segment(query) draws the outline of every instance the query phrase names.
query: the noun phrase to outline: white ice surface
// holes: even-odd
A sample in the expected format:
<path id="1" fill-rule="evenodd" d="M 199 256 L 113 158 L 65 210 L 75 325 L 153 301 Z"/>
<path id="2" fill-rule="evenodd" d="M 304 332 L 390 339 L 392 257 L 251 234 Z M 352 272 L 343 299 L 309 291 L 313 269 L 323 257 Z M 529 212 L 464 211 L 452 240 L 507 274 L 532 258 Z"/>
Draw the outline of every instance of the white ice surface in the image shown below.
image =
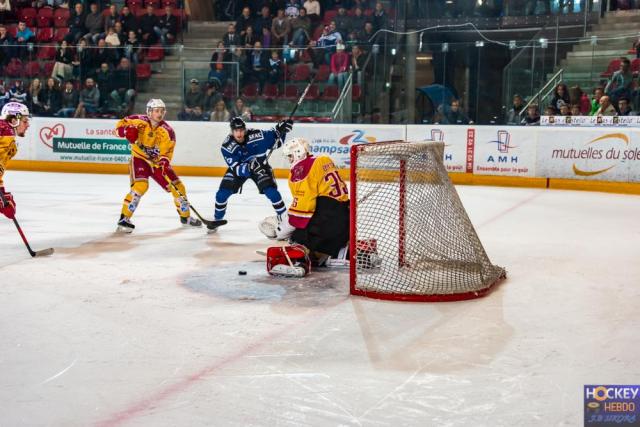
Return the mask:
<path id="1" fill-rule="evenodd" d="M 508 268 L 508 279 L 484 299 L 453 303 L 393 303 L 350 297 L 345 273 L 316 273 L 301 281 L 268 278 L 257 250 L 269 245 L 256 229 L 258 221 L 272 212 L 268 201 L 250 184 L 229 202 L 228 224 L 216 235 L 180 228 L 170 197 L 153 183 L 135 216 L 136 232 L 129 236 L 112 236 L 122 199 L 128 188 L 127 176 L 9 172 L 4 180 L 18 202 L 18 218 L 34 249 L 55 246 L 56 254 L 49 258 L 30 259 L 11 222 L 0 217 L 0 426 L 301 426 L 387 426 L 538 426 L 583 425 L 583 384 L 638 384 L 640 380 L 640 197 L 594 193 L 505 188 L 457 187 L 492 261 Z M 211 216 L 218 179 L 185 177 L 191 201 L 206 216 Z"/>

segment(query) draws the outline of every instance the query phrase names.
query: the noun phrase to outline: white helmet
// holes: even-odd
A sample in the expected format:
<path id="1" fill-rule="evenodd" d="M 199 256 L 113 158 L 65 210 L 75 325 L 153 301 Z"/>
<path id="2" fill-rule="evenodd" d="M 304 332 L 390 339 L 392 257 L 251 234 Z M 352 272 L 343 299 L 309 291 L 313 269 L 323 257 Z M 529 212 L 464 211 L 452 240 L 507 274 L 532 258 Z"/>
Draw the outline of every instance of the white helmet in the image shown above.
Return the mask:
<path id="1" fill-rule="evenodd" d="M 160 99 L 150 99 L 147 104 L 146 107 L 146 111 L 147 115 L 150 114 L 151 110 L 154 108 L 164 108 L 166 113 L 166 107 L 164 102 Z"/>
<path id="2" fill-rule="evenodd" d="M 283 154 L 292 165 L 306 158 L 311 152 L 309 143 L 306 139 L 297 137 L 291 139 L 285 143 L 282 150 Z"/>
<path id="3" fill-rule="evenodd" d="M 17 102 L 9 102 L 3 106 L 2 110 L 0 114 L 0 119 L 7 120 L 10 116 L 18 120 L 12 120 L 8 123 L 13 127 L 17 127 L 22 117 L 30 117 L 29 110 L 27 106 L 21 103 Z"/>

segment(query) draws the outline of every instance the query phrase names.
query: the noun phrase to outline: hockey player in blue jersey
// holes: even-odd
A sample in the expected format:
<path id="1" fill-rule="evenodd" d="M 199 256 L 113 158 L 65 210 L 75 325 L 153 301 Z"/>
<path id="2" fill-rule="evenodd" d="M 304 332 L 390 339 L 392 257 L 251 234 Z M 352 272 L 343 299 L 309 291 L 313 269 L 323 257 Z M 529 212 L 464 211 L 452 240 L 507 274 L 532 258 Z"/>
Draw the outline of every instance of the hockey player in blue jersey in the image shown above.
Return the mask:
<path id="1" fill-rule="evenodd" d="M 247 179 L 253 180 L 261 194 L 263 194 L 270 200 L 275 211 L 278 216 L 286 213 L 286 207 L 278 190 L 268 158 L 270 152 L 282 146 L 287 132 L 291 131 L 294 122 L 290 119 L 279 122 L 272 130 L 247 129 L 243 118 L 235 117 L 230 121 L 231 133 L 222 144 L 221 151 L 228 168 L 221 182 L 215 198 L 215 220 L 222 220 L 225 216 L 228 199 L 234 194 L 238 193 Z M 216 226 L 208 226 L 210 232 L 215 232 Z"/>

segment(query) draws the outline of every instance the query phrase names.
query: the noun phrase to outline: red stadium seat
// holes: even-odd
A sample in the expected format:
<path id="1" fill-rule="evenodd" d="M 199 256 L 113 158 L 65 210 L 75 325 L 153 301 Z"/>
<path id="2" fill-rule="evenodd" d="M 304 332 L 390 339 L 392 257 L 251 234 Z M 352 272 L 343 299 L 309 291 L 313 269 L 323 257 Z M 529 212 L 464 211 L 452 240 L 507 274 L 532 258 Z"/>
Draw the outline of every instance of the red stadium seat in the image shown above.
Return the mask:
<path id="1" fill-rule="evenodd" d="M 68 23 L 70 16 L 70 10 L 62 8 L 54 9 L 53 15 L 54 25 L 57 28 L 61 28 L 68 27 Z"/>
<path id="2" fill-rule="evenodd" d="M 621 59 L 617 58 L 610 61 L 608 67 L 606 71 L 600 74 L 601 77 L 610 77 L 613 73 L 614 72 L 620 69 Z"/>
<path id="3" fill-rule="evenodd" d="M 231 85 L 226 85 L 223 91 L 223 97 L 228 100 L 230 100 L 236 97 L 236 90 L 235 86 Z"/>
<path id="4" fill-rule="evenodd" d="M 41 73 L 41 71 L 40 62 L 36 61 L 31 61 L 26 64 L 25 69 L 25 75 L 30 78 L 38 77 Z"/>
<path id="5" fill-rule="evenodd" d="M 22 73 L 23 67 L 22 61 L 16 58 L 12 58 L 9 63 L 5 68 L 5 74 L 10 77 L 21 77 Z"/>
<path id="6" fill-rule="evenodd" d="M 312 36 L 312 40 L 316 40 L 317 41 L 320 37 L 322 35 L 323 27 L 324 26 L 320 25 L 314 31 Z"/>
<path id="7" fill-rule="evenodd" d="M 294 81 L 305 81 L 309 80 L 310 72 L 309 66 L 305 64 L 300 64 L 296 67 L 292 77 L 290 78 Z"/>
<path id="8" fill-rule="evenodd" d="M 127 6 L 131 9 L 139 9 L 143 8 L 143 0 L 128 0 L 127 2 Z"/>
<path id="9" fill-rule="evenodd" d="M 150 5 L 157 9 L 157 8 L 161 7 L 161 1 L 159 0 L 145 0 L 144 5 L 146 7 Z"/>
<path id="10" fill-rule="evenodd" d="M 40 43 L 48 43 L 52 41 L 54 36 L 54 32 L 53 28 L 49 27 L 45 28 L 41 28 L 37 29 L 36 41 Z"/>
<path id="11" fill-rule="evenodd" d="M 311 100 L 315 100 L 319 98 L 320 94 L 318 85 L 314 85 L 316 84 L 310 86 L 306 96 L 307 99 Z"/>
<path id="12" fill-rule="evenodd" d="M 151 68 L 151 64 L 147 63 L 140 63 L 136 65 L 136 75 L 138 80 L 147 80 L 151 78 L 152 72 Z"/>
<path id="13" fill-rule="evenodd" d="M 54 35 L 54 41 L 58 42 L 59 43 L 66 37 L 70 30 L 67 26 L 63 28 L 56 28 Z"/>
<path id="14" fill-rule="evenodd" d="M 355 84 L 352 87 L 352 99 L 356 101 L 360 100 L 361 96 L 361 89 L 359 85 Z"/>
<path id="15" fill-rule="evenodd" d="M 631 70 L 636 76 L 640 71 L 640 58 L 634 58 L 631 62 Z"/>
<path id="16" fill-rule="evenodd" d="M 316 81 L 319 82 L 326 82 L 328 79 L 330 75 L 330 68 L 327 64 L 323 64 L 319 66 L 318 71 L 316 75 Z"/>
<path id="17" fill-rule="evenodd" d="M 277 98 L 279 94 L 278 86 L 273 84 L 266 84 L 263 90 L 263 96 L 262 94 L 263 99 L 268 100 L 273 100 Z"/>
<path id="18" fill-rule="evenodd" d="M 297 101 L 299 94 L 297 86 L 293 85 L 289 85 L 285 87 L 285 90 L 283 98 L 284 99 L 290 101 Z"/>
<path id="19" fill-rule="evenodd" d="M 177 5 L 177 1 L 175 0 L 162 0 L 162 5 L 163 9 L 165 6 L 172 6 L 174 9 Z"/>
<path id="20" fill-rule="evenodd" d="M 22 21 L 25 21 L 28 27 L 30 27 L 34 26 L 37 14 L 38 13 L 36 9 L 31 7 L 27 7 L 20 10 L 17 15 L 18 19 Z"/>
<path id="21" fill-rule="evenodd" d="M 308 49 L 303 49 L 301 52 L 299 59 L 303 62 L 306 63 L 312 62 L 312 59 Z"/>
<path id="22" fill-rule="evenodd" d="M 330 86 L 325 86 L 323 93 L 320 99 L 326 101 L 334 101 L 338 99 L 339 95 L 339 91 L 337 86 L 335 85 L 328 85 Z"/>
<path id="23" fill-rule="evenodd" d="M 334 20 L 338 13 L 337 10 L 327 10 L 325 13 L 323 21 L 323 23 L 327 25 L 330 24 L 331 21 Z"/>
<path id="24" fill-rule="evenodd" d="M 56 62 L 50 61 L 46 62 L 45 62 L 43 66 L 44 74 L 46 76 L 51 76 L 55 63 Z"/>
<path id="25" fill-rule="evenodd" d="M 36 57 L 39 60 L 51 60 L 55 59 L 56 52 L 56 48 L 52 46 L 42 46 L 38 48 L 38 51 Z"/>
<path id="26" fill-rule="evenodd" d="M 36 23 L 37 27 L 41 28 L 45 27 L 49 27 L 53 25 L 53 9 L 49 7 L 44 7 L 39 9 L 36 19 Z"/>
<path id="27" fill-rule="evenodd" d="M 155 44 L 157 45 L 150 46 L 147 51 L 146 60 L 150 62 L 155 62 L 162 61 L 164 58 L 164 48 L 159 44 Z"/>

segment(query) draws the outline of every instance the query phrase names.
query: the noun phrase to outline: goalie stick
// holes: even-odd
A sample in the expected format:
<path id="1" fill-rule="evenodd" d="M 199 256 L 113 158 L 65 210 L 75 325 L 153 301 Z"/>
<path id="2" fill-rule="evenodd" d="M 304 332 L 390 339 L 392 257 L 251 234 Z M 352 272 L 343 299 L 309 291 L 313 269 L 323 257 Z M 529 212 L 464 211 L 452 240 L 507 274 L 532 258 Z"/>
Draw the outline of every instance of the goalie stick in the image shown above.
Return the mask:
<path id="1" fill-rule="evenodd" d="M 12 219 L 29 253 L 33 257 L 37 257 L 48 256 L 54 253 L 54 248 L 49 248 L 37 251 L 33 251 L 28 242 L 19 224 L 14 215 Z M 9 204 L 8 203 L 1 191 L 0 193 L 0 198 L 3 205 Z"/>
<path id="2" fill-rule="evenodd" d="M 168 176 L 164 175 L 165 180 L 168 182 L 171 187 L 175 190 L 177 194 L 185 200 L 189 206 L 189 207 L 204 224 L 208 227 L 216 228 L 223 225 L 227 224 L 227 220 L 208 220 L 202 217 L 199 213 L 191 204 L 188 200 L 173 183 Z"/>

